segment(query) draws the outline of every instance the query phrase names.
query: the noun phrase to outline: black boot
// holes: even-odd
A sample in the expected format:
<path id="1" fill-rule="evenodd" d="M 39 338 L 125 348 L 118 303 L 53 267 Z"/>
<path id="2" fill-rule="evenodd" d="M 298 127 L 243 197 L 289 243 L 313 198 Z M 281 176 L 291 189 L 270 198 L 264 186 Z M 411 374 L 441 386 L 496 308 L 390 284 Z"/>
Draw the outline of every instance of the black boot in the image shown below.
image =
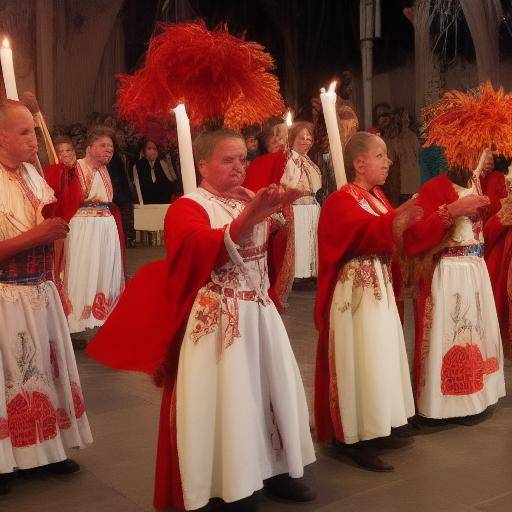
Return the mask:
<path id="1" fill-rule="evenodd" d="M 406 447 L 411 445 L 414 443 L 414 439 L 411 437 L 404 437 L 398 436 L 392 433 L 390 436 L 385 437 L 381 437 L 371 440 L 371 445 L 377 448 L 384 449 L 398 449 Z"/>
<path id="2" fill-rule="evenodd" d="M 0 495 L 4 495 L 9 493 L 11 490 L 11 488 L 12 474 L 0 474 Z"/>
<path id="3" fill-rule="evenodd" d="M 244 499 L 229 503 L 225 503 L 219 510 L 223 512 L 257 512 L 258 509 L 256 501 L 254 497 L 250 496 L 250 497 Z"/>
<path id="4" fill-rule="evenodd" d="M 382 460 L 379 456 L 379 449 L 374 446 L 368 441 L 363 441 L 358 443 L 341 445 L 341 452 L 344 454 L 357 464 L 365 469 L 378 472 L 389 472 L 394 470 L 394 467 Z"/>
<path id="5" fill-rule="evenodd" d="M 46 465 L 42 467 L 43 470 L 50 473 L 59 475 L 70 474 L 77 472 L 81 469 L 78 463 L 71 459 L 66 459 L 59 462 Z"/>
<path id="6" fill-rule="evenodd" d="M 265 488 L 269 494 L 284 500 L 303 502 L 313 501 L 316 497 L 316 493 L 312 489 L 312 488 L 305 484 L 301 478 L 293 478 L 286 474 L 281 474 L 268 479 L 264 481 Z"/>

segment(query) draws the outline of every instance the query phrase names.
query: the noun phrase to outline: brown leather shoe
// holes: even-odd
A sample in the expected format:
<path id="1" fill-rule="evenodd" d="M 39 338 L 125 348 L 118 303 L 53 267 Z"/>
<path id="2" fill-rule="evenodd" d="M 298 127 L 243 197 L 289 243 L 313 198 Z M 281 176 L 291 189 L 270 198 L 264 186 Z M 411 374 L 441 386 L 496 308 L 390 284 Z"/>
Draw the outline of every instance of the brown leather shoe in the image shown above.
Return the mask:
<path id="1" fill-rule="evenodd" d="M 415 440 L 410 437 L 399 437 L 392 434 L 392 435 L 385 437 L 376 438 L 370 441 L 374 447 L 382 449 L 397 449 L 404 448 L 413 444 Z"/>
<path id="2" fill-rule="evenodd" d="M 378 472 L 390 472 L 395 469 L 392 465 L 387 463 L 380 458 L 378 453 L 378 449 L 364 442 L 364 444 L 360 443 L 351 444 L 347 445 L 348 444 L 343 445 L 342 452 L 357 464 L 365 469 Z"/>
<path id="3" fill-rule="evenodd" d="M 265 488 L 269 494 L 284 500 L 303 502 L 313 501 L 316 497 L 316 494 L 313 489 L 304 483 L 303 479 L 299 478 L 292 478 L 286 474 L 281 474 L 268 479 L 264 481 Z"/>

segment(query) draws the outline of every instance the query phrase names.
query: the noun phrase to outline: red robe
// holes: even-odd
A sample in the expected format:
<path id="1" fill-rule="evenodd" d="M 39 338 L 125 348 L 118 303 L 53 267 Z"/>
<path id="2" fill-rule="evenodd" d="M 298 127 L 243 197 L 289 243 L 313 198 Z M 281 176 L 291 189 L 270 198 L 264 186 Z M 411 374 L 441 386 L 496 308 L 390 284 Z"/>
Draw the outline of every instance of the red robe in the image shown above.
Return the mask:
<path id="1" fill-rule="evenodd" d="M 169 207 L 164 226 L 167 258 L 148 264 L 141 268 L 128 284 L 117 305 L 102 328 L 88 346 L 86 352 L 100 362 L 117 369 L 139 371 L 153 375 L 164 387 L 161 409 L 156 471 L 154 505 L 159 509 L 170 507 L 184 509 L 177 453 L 175 415 L 175 387 L 180 349 L 185 327 L 198 291 L 208 282 L 213 269 L 224 264 L 228 258 L 224 243 L 224 229 L 211 229 L 209 218 L 205 210 L 193 200 L 180 198 Z"/>
<path id="2" fill-rule="evenodd" d="M 511 306 L 512 296 L 512 231 L 510 227 L 512 223 L 512 214 L 510 206 L 505 204 L 502 209 L 502 199 L 506 198 L 508 194 L 504 173 L 499 172 L 492 172 L 482 178 L 482 189 L 484 194 L 488 195 L 491 200 L 491 214 L 484 226 L 485 250 L 485 258 L 493 290 L 499 322 L 505 357 L 512 357 L 512 325 L 511 318 L 512 310 Z"/>
<path id="3" fill-rule="evenodd" d="M 355 257 L 363 255 L 389 255 L 394 251 L 395 245 L 392 232 L 392 223 L 395 215 L 393 209 L 380 189 L 376 186 L 372 192 L 388 209 L 388 213 L 377 216 L 363 209 L 357 202 L 365 199 L 371 204 L 371 194 L 351 183 L 330 195 L 322 206 L 319 220 L 318 233 L 319 267 L 318 282 L 315 309 L 315 322 L 319 335 L 317 354 L 315 382 L 315 417 L 318 441 L 326 441 L 334 437 L 334 429 L 330 413 L 329 398 L 329 387 L 330 379 L 328 350 L 330 313 L 332 298 L 339 274 L 345 264 Z"/>
<path id="4" fill-rule="evenodd" d="M 284 308 L 283 302 L 289 290 L 294 277 L 294 227 L 293 210 L 291 206 L 285 209 L 283 213 L 285 217 L 286 223 L 271 234 L 269 241 L 268 254 L 269 279 L 270 283 L 269 295 L 279 312 L 283 312 Z M 286 166 L 287 158 L 285 151 L 279 151 L 275 153 L 270 153 L 253 160 L 247 170 L 244 186 L 255 192 L 262 188 L 266 187 L 272 183 L 279 184 Z"/>
<path id="5" fill-rule="evenodd" d="M 84 201 L 84 195 L 75 168 L 70 168 L 61 163 L 46 166 L 44 170 L 44 177 L 46 181 L 54 191 L 57 201 L 44 209 L 45 217 L 62 217 L 68 224 Z M 120 243 L 123 265 L 125 261 L 125 242 L 120 209 L 113 203 L 109 203 L 109 209 L 116 223 Z M 63 271 L 65 264 L 63 250 L 56 245 L 56 269 L 59 273 Z"/>
<path id="6" fill-rule="evenodd" d="M 437 262 L 435 253 L 442 249 L 442 244 L 449 232 L 450 226 L 439 212 L 438 208 L 456 201 L 459 197 L 451 181 L 446 175 L 442 174 L 430 180 L 421 187 L 419 191 L 418 204 L 423 208 L 424 214 L 422 219 L 404 233 L 404 249 L 407 256 L 412 257 L 422 256 L 432 252 L 432 260 L 425 261 L 422 266 L 413 270 L 417 273 L 421 271 L 421 275 L 416 275 L 419 289 L 416 302 L 415 329 L 415 347 L 413 369 L 413 387 L 417 397 L 421 368 L 421 362 L 425 325 L 427 300 L 430 296 L 431 285 L 434 268 Z"/>

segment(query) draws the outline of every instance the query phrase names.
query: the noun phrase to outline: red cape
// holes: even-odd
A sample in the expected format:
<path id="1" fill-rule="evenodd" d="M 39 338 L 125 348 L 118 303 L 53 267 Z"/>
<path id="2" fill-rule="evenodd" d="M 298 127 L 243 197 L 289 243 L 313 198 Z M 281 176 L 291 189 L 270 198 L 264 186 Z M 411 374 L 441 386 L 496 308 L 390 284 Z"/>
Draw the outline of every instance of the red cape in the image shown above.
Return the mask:
<path id="1" fill-rule="evenodd" d="M 363 199 L 368 192 L 364 192 L 359 187 L 349 184 L 329 196 L 322 207 L 319 220 L 318 233 L 319 270 L 315 311 L 315 321 L 319 334 L 317 353 L 315 383 L 315 418 L 318 441 L 325 441 L 334 437 L 334 429 L 329 407 L 329 387 L 330 377 L 328 348 L 329 334 L 329 321 L 332 298 L 339 273 L 346 262 L 355 257 L 368 254 L 383 255 L 391 254 L 395 246 L 392 231 L 394 211 L 382 192 L 377 186 L 373 193 L 388 207 L 389 213 L 379 216 L 371 214 L 358 205 L 357 201 Z M 343 438 L 337 440 L 343 443 Z"/>
<path id="2" fill-rule="evenodd" d="M 289 206 L 284 212 L 286 224 L 272 233 L 269 240 L 268 251 L 269 278 L 270 284 L 269 295 L 280 312 L 284 310 L 283 301 L 288 292 L 294 277 L 294 234 L 293 211 Z M 284 172 L 287 161 L 285 150 L 267 154 L 253 160 L 247 170 L 244 186 L 255 192 L 273 183 L 279 184 Z"/>
<path id="3" fill-rule="evenodd" d="M 491 216 L 484 225 L 485 251 L 485 258 L 492 286 L 498 317 L 505 356 L 512 357 L 512 342 L 511 309 L 510 305 L 512 298 L 512 232 L 510 228 L 512 220 L 510 209 L 506 204 L 502 209 L 501 200 L 507 197 L 508 193 L 504 174 L 497 172 L 491 172 L 482 183 L 483 192 L 491 198 Z"/>
<path id="4" fill-rule="evenodd" d="M 173 398 L 179 356 L 183 333 L 198 291 L 208 282 L 212 269 L 228 260 L 224 244 L 224 229 L 211 229 L 209 218 L 205 210 L 193 200 L 182 197 L 170 206 L 165 221 L 165 239 L 168 258 L 144 265 L 128 284 L 118 303 L 106 322 L 87 348 L 86 352 L 97 361 L 117 369 L 140 371 L 156 376 L 165 383 L 161 412 L 155 487 L 155 508 L 172 507 L 183 508 L 183 504 L 177 454 L 175 430 L 175 402 Z"/>
<path id="5" fill-rule="evenodd" d="M 442 220 L 438 213 L 438 207 L 449 204 L 458 199 L 458 195 L 451 181 L 446 175 L 442 174 L 430 180 L 419 189 L 418 203 L 423 208 L 424 214 L 423 219 L 407 230 L 404 234 L 404 249 L 407 256 L 423 256 L 430 252 L 435 253 L 437 248 L 440 247 L 450 229 Z M 426 263 L 421 276 L 416 276 L 418 280 L 418 295 L 416 301 L 415 330 L 415 346 L 413 368 L 413 378 L 414 390 L 417 398 L 419 389 L 422 369 L 421 364 L 422 349 L 427 317 L 426 312 L 427 301 L 430 296 L 432 277 L 434 267 L 437 262 L 434 254 L 432 260 Z"/>

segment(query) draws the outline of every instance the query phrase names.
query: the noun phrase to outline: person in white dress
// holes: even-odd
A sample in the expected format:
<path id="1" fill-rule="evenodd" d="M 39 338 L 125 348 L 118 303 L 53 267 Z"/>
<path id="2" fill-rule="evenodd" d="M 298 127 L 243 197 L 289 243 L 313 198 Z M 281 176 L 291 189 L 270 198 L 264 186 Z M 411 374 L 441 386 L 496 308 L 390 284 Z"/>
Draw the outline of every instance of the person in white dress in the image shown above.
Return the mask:
<path id="1" fill-rule="evenodd" d="M 300 121 L 290 127 L 288 135 L 288 142 L 291 152 L 281 179 L 281 184 L 290 187 L 297 188 L 305 194 L 293 203 L 295 250 L 295 265 L 294 278 L 301 279 L 316 277 L 318 272 L 317 252 L 318 254 L 317 230 L 320 207 L 315 196 L 316 192 L 321 188 L 322 182 L 320 170 L 307 155 L 313 144 L 313 124 Z"/>
<path id="2" fill-rule="evenodd" d="M 229 504 L 229 510 L 249 511 L 253 505 L 245 500 L 265 485 L 268 491 L 284 499 L 306 501 L 314 498 L 314 493 L 301 480 L 305 466 L 315 461 L 306 399 L 301 377 L 283 322 L 268 294 L 267 242 L 271 223 L 269 216 L 296 199 L 302 192 L 273 184 L 260 190 L 256 195 L 241 186 L 245 177 L 246 149 L 242 136 L 230 129 L 202 133 L 194 143 L 194 153 L 202 180 L 197 190 L 175 201 L 169 209 L 166 221 L 167 259 L 159 271 L 169 278 L 152 279 L 150 274 L 160 268 L 158 264 L 145 267 L 133 278 L 108 321 L 88 347 L 87 352 L 98 360 L 118 368 L 146 370 L 159 366 L 160 357 L 148 362 L 148 354 L 167 354 L 161 377 L 164 383 L 155 489 L 155 507 L 195 510 L 206 506 L 211 498 L 220 498 Z M 166 301 L 167 318 L 151 318 L 157 305 L 137 303 L 137 297 L 148 290 L 153 300 Z M 143 325 L 143 344 L 137 335 Z M 120 334 L 128 327 L 128 336 Z"/>
<path id="3" fill-rule="evenodd" d="M 394 467 L 382 460 L 379 453 L 382 448 L 402 448 L 411 441 L 396 435 L 396 428 L 406 425 L 415 412 L 409 369 L 402 327 L 395 299 L 392 270 L 392 261 L 404 227 L 417 220 L 422 211 L 411 202 L 395 211 L 380 188 L 387 178 L 390 163 L 384 142 L 379 136 L 360 131 L 350 139 L 345 148 L 345 159 L 349 183 L 330 195 L 322 207 L 318 229 L 320 264 L 315 319 L 320 332 L 318 348 L 315 394 L 315 410 L 317 433 L 320 442 L 334 439 L 346 455 L 363 467 L 375 471 L 391 471 Z"/>
<path id="4" fill-rule="evenodd" d="M 70 232 L 66 242 L 66 258 L 65 283 L 72 306 L 72 311 L 68 317 L 70 332 L 77 333 L 103 325 L 109 313 L 124 288 L 124 277 L 122 252 L 118 228 L 112 210 L 113 189 L 106 165 L 112 157 L 114 149 L 111 132 L 107 127 L 96 127 L 89 133 L 85 158 L 77 160 L 76 170 L 82 191 L 83 202 L 70 222 Z"/>
<path id="5" fill-rule="evenodd" d="M 447 172 L 427 182 L 419 191 L 419 202 L 425 211 L 424 219 L 404 233 L 405 251 L 411 257 L 422 258 L 421 268 L 425 270 L 419 277 L 419 293 L 417 303 L 416 343 L 414 373 L 417 413 L 422 417 L 437 420 L 449 420 L 469 426 L 484 418 L 481 414 L 505 395 L 502 346 L 497 314 L 488 271 L 484 260 L 483 209 L 490 204 L 489 198 L 481 193 L 479 179 L 467 168 L 452 166 Z"/>
<path id="6" fill-rule="evenodd" d="M 44 218 L 42 211 L 56 201 L 53 192 L 29 161 L 35 158 L 37 146 L 32 115 L 21 103 L 9 100 L 0 100 L 0 493 L 9 492 L 9 476 L 15 471 L 44 466 L 46 470 L 55 473 L 70 473 L 79 470 L 78 464 L 66 458 L 65 447 L 84 447 L 92 441 L 69 331 L 59 295 L 53 280 L 53 241 L 66 238 L 68 227 L 64 220 L 59 218 Z"/>

